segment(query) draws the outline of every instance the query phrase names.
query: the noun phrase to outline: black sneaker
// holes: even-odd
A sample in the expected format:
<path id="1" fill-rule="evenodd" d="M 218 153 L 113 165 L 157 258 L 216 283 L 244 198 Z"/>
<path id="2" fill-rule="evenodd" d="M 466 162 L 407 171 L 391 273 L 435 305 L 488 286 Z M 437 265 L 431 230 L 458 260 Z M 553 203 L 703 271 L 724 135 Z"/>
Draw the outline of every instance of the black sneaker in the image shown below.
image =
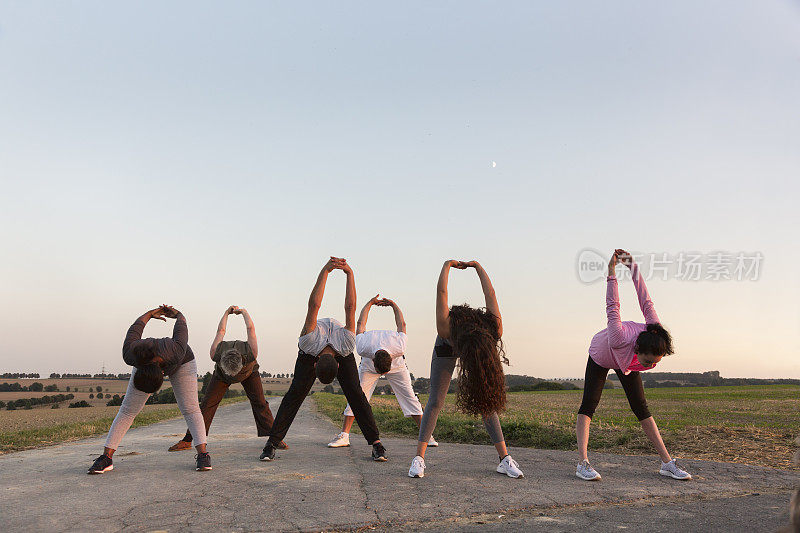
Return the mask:
<path id="1" fill-rule="evenodd" d="M 379 461 L 384 462 L 388 460 L 386 450 L 382 444 L 380 442 L 373 444 L 372 457 L 374 461 Z"/>
<path id="2" fill-rule="evenodd" d="M 196 456 L 196 471 L 205 471 L 212 470 L 210 459 L 210 455 L 207 453 L 198 453 Z"/>
<path id="3" fill-rule="evenodd" d="M 275 459 L 275 447 L 273 443 L 268 440 L 264 447 L 261 455 L 260 456 L 260 461 L 271 461 Z"/>
<path id="4" fill-rule="evenodd" d="M 87 473 L 91 475 L 102 474 L 113 469 L 112 459 L 104 454 L 96 459 L 93 464 L 90 468 Z"/>

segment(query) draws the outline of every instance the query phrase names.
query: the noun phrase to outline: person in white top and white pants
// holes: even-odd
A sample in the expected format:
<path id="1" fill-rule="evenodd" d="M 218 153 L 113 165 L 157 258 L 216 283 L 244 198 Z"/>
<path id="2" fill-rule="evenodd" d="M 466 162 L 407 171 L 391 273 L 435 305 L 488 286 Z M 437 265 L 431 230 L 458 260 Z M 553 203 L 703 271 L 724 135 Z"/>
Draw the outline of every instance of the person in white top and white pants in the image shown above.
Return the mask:
<path id="1" fill-rule="evenodd" d="M 369 401 L 381 376 L 385 376 L 405 416 L 413 418 L 419 426 L 424 411 L 413 389 L 411 377 L 404 359 L 407 342 L 406 326 L 401 310 L 395 302 L 387 298 L 381 298 L 377 295 L 366 303 L 360 314 L 357 324 L 356 350 L 362 358 L 359 367 L 359 377 L 361 388 Z M 365 331 L 370 309 L 373 305 L 393 308 L 397 330 L 377 330 Z M 327 446 L 333 448 L 350 446 L 349 436 L 355 417 L 349 403 L 344 412 L 344 420 L 342 431 Z M 437 442 L 431 437 L 428 446 L 438 446 Z"/>

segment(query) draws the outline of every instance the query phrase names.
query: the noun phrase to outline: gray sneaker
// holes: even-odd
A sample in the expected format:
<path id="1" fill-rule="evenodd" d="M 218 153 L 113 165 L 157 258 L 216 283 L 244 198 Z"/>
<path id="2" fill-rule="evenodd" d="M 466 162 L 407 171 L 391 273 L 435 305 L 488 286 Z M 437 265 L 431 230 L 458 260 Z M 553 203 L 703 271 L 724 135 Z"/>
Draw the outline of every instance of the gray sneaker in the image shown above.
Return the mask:
<path id="1" fill-rule="evenodd" d="M 602 479 L 600 475 L 590 464 L 586 459 L 577 465 L 576 476 L 584 480 L 600 480 Z"/>
<path id="2" fill-rule="evenodd" d="M 692 476 L 687 472 L 680 468 L 676 463 L 676 459 L 674 458 L 667 463 L 662 462 L 661 467 L 659 473 L 662 475 L 671 477 L 675 479 L 682 480 L 691 480 Z"/>

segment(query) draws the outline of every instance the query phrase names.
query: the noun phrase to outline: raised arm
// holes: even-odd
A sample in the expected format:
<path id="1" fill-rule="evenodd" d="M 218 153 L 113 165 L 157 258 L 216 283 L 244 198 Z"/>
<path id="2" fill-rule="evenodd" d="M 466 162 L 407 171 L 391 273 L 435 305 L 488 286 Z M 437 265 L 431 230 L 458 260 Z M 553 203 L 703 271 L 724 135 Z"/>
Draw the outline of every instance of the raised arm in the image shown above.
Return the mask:
<path id="1" fill-rule="evenodd" d="M 376 304 L 379 300 L 379 294 L 369 300 L 364 306 L 361 311 L 357 323 L 356 334 L 364 333 L 368 319 L 369 312 L 372 305 Z"/>
<path id="2" fill-rule="evenodd" d="M 165 304 L 161 306 L 164 316 L 175 319 L 176 321 L 173 330 L 172 340 L 178 345 L 179 349 L 185 351 L 188 346 L 188 328 L 186 320 L 183 313 L 171 306 Z"/>
<path id="3" fill-rule="evenodd" d="M 223 340 L 226 333 L 227 323 L 229 315 L 235 313 L 238 308 L 235 306 L 230 306 L 225 311 L 218 325 L 218 328 L 210 348 L 210 356 L 213 361 L 214 359 L 215 353 L 219 343 Z"/>
<path id="4" fill-rule="evenodd" d="M 346 317 L 345 328 L 355 334 L 356 326 L 355 314 L 356 308 L 356 290 L 353 271 L 343 258 L 344 263 L 339 268 L 345 272 L 346 276 L 346 284 L 344 308 Z"/>
<path id="5" fill-rule="evenodd" d="M 318 276 L 309 298 L 307 314 L 303 328 L 301 332 L 301 336 L 305 335 L 313 330 L 316 326 L 317 318 L 324 294 L 327 278 L 329 273 L 336 268 L 336 262 L 332 256 L 323 267 Z"/>
<path id="6" fill-rule="evenodd" d="M 159 307 L 148 311 L 136 319 L 136 321 L 130 326 L 123 343 L 123 358 L 126 364 L 134 366 L 141 362 L 135 360 L 131 348 L 134 342 L 140 340 L 147 322 L 152 318 L 165 321 L 163 308 Z"/>
<path id="7" fill-rule="evenodd" d="M 480 264 L 476 261 L 471 261 L 464 263 L 467 267 L 471 267 L 475 269 L 480 281 L 485 300 L 486 310 L 496 317 L 498 328 L 498 336 L 502 337 L 503 330 L 502 319 L 494 288 L 488 275 Z"/>
<path id="8" fill-rule="evenodd" d="M 402 312 L 397 304 L 393 300 L 386 298 L 384 298 L 377 302 L 377 305 L 382 306 L 388 306 L 392 307 L 394 313 L 397 330 L 398 333 L 406 333 L 406 324 Z"/>
<path id="9" fill-rule="evenodd" d="M 459 262 L 454 260 L 446 260 L 443 264 L 437 284 L 436 305 L 436 319 L 437 333 L 442 338 L 447 340 L 450 336 L 449 310 L 448 295 L 448 284 L 450 268 L 454 267 L 458 268 Z"/>
<path id="10" fill-rule="evenodd" d="M 237 308 L 237 314 L 241 314 L 245 322 L 247 334 L 247 341 L 251 349 L 254 358 L 257 358 L 258 354 L 258 347 L 256 333 L 254 324 L 247 310 L 243 308 Z"/>
<path id="11" fill-rule="evenodd" d="M 637 293 L 637 297 L 639 302 L 640 308 L 647 324 L 661 323 L 655 310 L 654 305 L 650 297 L 643 278 L 641 275 L 638 265 L 633 260 L 631 255 L 626 250 L 618 249 L 616 253 L 620 261 L 631 270 L 631 276 L 634 287 Z"/>
<path id="12" fill-rule="evenodd" d="M 609 261 L 607 282 L 606 301 L 607 328 L 609 344 L 611 348 L 618 348 L 626 345 L 626 340 L 620 317 L 620 307 L 618 291 L 618 282 L 616 276 L 615 268 L 618 261 L 618 254 L 616 250 Z"/>

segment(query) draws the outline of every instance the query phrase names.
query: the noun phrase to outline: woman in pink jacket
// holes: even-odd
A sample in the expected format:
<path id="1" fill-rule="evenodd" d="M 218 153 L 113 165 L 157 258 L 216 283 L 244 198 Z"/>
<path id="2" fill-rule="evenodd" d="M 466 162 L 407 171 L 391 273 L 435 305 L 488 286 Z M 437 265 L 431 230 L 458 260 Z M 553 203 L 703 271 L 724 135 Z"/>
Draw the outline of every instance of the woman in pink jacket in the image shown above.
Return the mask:
<path id="1" fill-rule="evenodd" d="M 598 480 L 602 478 L 589 463 L 587 453 L 590 422 L 601 396 L 608 371 L 614 369 L 622 385 L 630 405 L 648 438 L 656 449 L 662 461 L 659 474 L 686 481 L 692 476 L 677 466 L 675 459 L 671 458 L 664 444 L 657 426 L 647 407 L 640 372 L 651 369 L 665 356 L 674 353 L 671 336 L 661 325 L 638 268 L 627 251 L 616 249 L 609 263 L 606 298 L 607 328 L 597 333 L 591 341 L 585 376 L 583 399 L 577 416 L 576 431 L 580 462 L 577 467 L 576 475 L 583 480 Z M 645 320 L 645 324 L 621 320 L 617 278 L 614 270 L 619 261 L 631 270 L 632 279 Z"/>

